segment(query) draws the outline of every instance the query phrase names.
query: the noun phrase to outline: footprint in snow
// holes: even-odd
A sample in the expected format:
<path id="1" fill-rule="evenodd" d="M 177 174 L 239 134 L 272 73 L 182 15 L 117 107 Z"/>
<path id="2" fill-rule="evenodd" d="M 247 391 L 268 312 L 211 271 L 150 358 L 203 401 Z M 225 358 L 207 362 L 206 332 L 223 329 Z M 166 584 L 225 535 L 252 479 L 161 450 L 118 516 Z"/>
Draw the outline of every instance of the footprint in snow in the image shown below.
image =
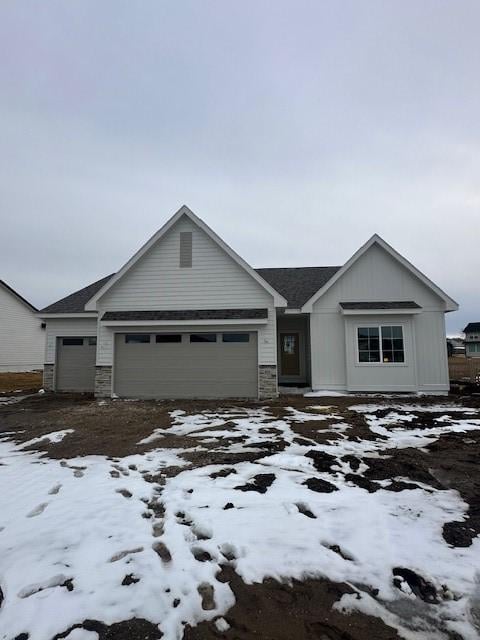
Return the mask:
<path id="1" fill-rule="evenodd" d="M 132 493 L 126 489 L 122 488 L 123 489 L 118 489 L 117 488 L 116 493 L 122 494 L 121 495 L 126 498 L 130 498 L 132 497 Z"/>
<path id="2" fill-rule="evenodd" d="M 219 547 L 222 554 L 226 559 L 226 560 L 231 561 L 237 559 L 238 555 L 238 553 L 234 545 L 233 545 L 229 543 L 224 543 Z"/>
<path id="3" fill-rule="evenodd" d="M 314 519 L 316 519 L 316 517 L 310 509 L 307 504 L 303 503 L 296 503 L 296 506 L 299 512 L 307 517 Z"/>
<path id="4" fill-rule="evenodd" d="M 212 557 L 209 552 L 204 549 L 200 547 L 193 547 L 191 550 L 192 554 L 197 561 L 202 562 L 211 561 Z"/>
<path id="5" fill-rule="evenodd" d="M 122 559 L 127 556 L 131 554 L 142 552 L 145 549 L 142 547 L 137 547 L 132 549 L 121 551 L 115 554 L 110 558 L 109 562 L 111 562 L 112 563 Z"/>
<path id="6" fill-rule="evenodd" d="M 58 494 L 62 486 L 62 484 L 58 483 L 51 488 L 48 493 L 50 495 L 54 495 Z"/>
<path id="7" fill-rule="evenodd" d="M 25 516 L 29 518 L 34 517 L 40 515 L 45 510 L 48 505 L 48 502 L 44 502 L 46 503 L 42 503 L 36 507 L 30 512 Z"/>
<path id="8" fill-rule="evenodd" d="M 65 586 L 69 591 L 73 590 L 73 579 L 62 574 L 58 574 L 49 579 L 44 582 L 31 584 L 21 589 L 17 594 L 19 598 L 27 598 L 34 594 L 49 588 L 60 586 Z"/>
<path id="9" fill-rule="evenodd" d="M 171 562 L 172 558 L 171 554 L 167 546 L 162 542 L 157 542 L 152 545 L 153 549 L 158 555 L 165 564 Z"/>
<path id="10" fill-rule="evenodd" d="M 207 610 L 213 610 L 216 606 L 214 596 L 214 589 L 212 585 L 204 582 L 199 585 L 198 589 L 197 589 L 202 601 L 202 609 Z"/>

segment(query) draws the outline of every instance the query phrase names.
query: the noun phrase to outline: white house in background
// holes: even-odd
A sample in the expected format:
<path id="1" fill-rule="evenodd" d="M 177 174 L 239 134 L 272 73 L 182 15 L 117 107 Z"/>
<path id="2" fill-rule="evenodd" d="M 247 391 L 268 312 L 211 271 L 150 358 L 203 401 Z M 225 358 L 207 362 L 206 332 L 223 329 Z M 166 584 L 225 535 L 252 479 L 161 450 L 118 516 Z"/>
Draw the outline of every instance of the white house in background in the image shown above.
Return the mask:
<path id="1" fill-rule="evenodd" d="M 271 397 L 277 395 L 278 385 L 293 385 L 318 390 L 447 393 L 449 386 L 444 313 L 458 309 L 458 304 L 376 234 L 342 266 L 294 268 L 254 269 L 184 205 L 119 271 L 43 309 L 39 315 L 47 322 L 47 335 L 44 374 L 44 387 L 59 391 L 94 391 L 97 396 L 160 398 Z"/>
<path id="2" fill-rule="evenodd" d="M 466 357 L 480 358 L 480 322 L 470 322 L 464 329 L 465 339 Z"/>
<path id="3" fill-rule="evenodd" d="M 2 280 L 0 280 L 0 372 L 19 372 L 43 369 L 43 365 L 45 345 L 45 323 L 37 316 L 38 310 L 12 288 Z"/>

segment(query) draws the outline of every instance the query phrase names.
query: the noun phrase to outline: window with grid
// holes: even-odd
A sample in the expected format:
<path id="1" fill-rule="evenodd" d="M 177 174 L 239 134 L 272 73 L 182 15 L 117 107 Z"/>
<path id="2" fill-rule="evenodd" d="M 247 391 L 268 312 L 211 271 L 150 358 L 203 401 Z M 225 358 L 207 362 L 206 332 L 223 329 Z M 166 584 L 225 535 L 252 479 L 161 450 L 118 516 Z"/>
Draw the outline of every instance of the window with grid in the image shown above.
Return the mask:
<path id="1" fill-rule="evenodd" d="M 404 363 L 405 359 L 404 349 L 403 330 L 402 326 L 387 326 L 363 327 L 357 327 L 358 362 L 362 363 Z"/>

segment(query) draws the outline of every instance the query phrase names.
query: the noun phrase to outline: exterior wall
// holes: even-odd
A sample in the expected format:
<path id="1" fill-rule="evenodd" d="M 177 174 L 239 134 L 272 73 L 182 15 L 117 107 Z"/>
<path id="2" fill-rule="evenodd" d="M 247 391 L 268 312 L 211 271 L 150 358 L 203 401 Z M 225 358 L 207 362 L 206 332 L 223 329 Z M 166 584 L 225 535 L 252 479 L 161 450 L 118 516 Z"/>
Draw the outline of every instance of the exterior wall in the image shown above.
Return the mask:
<path id="1" fill-rule="evenodd" d="M 304 316 L 287 315 L 277 316 L 277 351 L 278 373 L 278 380 L 279 384 L 291 384 L 295 383 L 304 384 L 308 381 L 309 375 L 309 350 L 310 352 L 308 337 L 308 317 Z M 280 334 L 284 332 L 299 332 L 300 366 L 300 375 L 296 376 L 286 376 L 282 375 L 281 364 L 281 349 Z"/>
<path id="2" fill-rule="evenodd" d="M 51 390 L 55 390 L 55 370 L 56 360 L 57 338 L 62 337 L 93 337 L 97 336 L 97 318 L 61 318 L 57 319 L 46 319 L 46 331 L 44 366 L 44 385 L 45 389 Z"/>
<path id="3" fill-rule="evenodd" d="M 259 365 L 259 399 L 268 399 L 276 397 L 278 395 L 277 374 L 277 367 L 274 365 Z"/>
<path id="4" fill-rule="evenodd" d="M 95 375 L 95 397 L 104 398 L 112 396 L 112 366 L 96 366 Z"/>
<path id="5" fill-rule="evenodd" d="M 390 390 L 415 390 L 429 392 L 444 392 L 449 390 L 449 383 L 443 301 L 393 258 L 377 245 L 373 245 L 314 305 L 310 320 L 312 371 L 312 389 L 385 391 Z M 399 315 L 396 320 L 406 324 L 406 337 L 411 355 L 408 366 L 402 368 L 389 365 L 378 365 L 374 371 L 368 366 L 354 367 L 352 326 L 358 320 L 358 316 L 344 316 L 340 311 L 339 303 L 350 301 L 375 301 L 379 300 L 413 300 L 422 307 L 422 313 L 415 315 Z M 373 324 L 391 324 L 396 316 L 392 314 L 366 315 Z"/>
<path id="6" fill-rule="evenodd" d="M 17 372 L 34 370 L 43 368 L 43 358 L 45 339 L 45 330 L 41 328 L 42 320 L 36 317 L 31 309 L 9 291 L 0 285 L 0 371 Z"/>
<path id="7" fill-rule="evenodd" d="M 471 342 L 466 342 L 465 346 L 466 348 L 466 357 L 475 358 L 480 358 L 480 341 L 477 342 L 473 341 L 469 341 Z"/>
<path id="8" fill-rule="evenodd" d="M 125 310 L 211 309 L 218 308 L 268 308 L 268 324 L 258 326 L 258 364 L 277 365 L 276 338 L 276 314 L 272 296 L 266 291 L 239 265 L 229 256 L 202 230 L 184 216 L 100 299 L 97 306 L 100 319 L 106 311 Z M 113 331 L 99 321 L 97 352 L 97 365 L 113 366 L 114 354 Z M 192 231 L 192 268 L 180 268 L 180 232 Z"/>

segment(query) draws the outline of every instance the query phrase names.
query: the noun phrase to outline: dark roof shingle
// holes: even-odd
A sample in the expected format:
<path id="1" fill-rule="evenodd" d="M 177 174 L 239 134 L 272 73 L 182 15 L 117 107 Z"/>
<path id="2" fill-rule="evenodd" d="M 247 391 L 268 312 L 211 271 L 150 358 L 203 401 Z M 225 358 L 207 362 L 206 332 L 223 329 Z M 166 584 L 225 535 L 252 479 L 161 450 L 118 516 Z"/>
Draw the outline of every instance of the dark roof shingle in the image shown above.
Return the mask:
<path id="1" fill-rule="evenodd" d="M 88 300 L 92 297 L 112 278 L 114 274 L 109 275 L 71 294 L 48 306 L 42 309 L 41 312 L 48 313 L 81 313 L 85 311 L 84 307 Z"/>
<path id="2" fill-rule="evenodd" d="M 137 311 L 133 310 L 127 311 L 113 311 L 105 312 L 101 320 L 106 321 L 170 321 L 193 320 L 212 320 L 235 319 L 264 319 L 268 318 L 268 309 L 232 309 L 176 310 L 153 310 Z"/>
<path id="3" fill-rule="evenodd" d="M 272 268 L 264 268 L 256 269 L 256 272 L 287 300 L 289 308 L 300 308 L 322 287 L 330 280 L 341 267 L 337 266 L 328 266 L 326 267 L 306 267 Z"/>
<path id="4" fill-rule="evenodd" d="M 370 301 L 368 302 L 341 302 L 339 303 L 342 308 L 346 310 L 379 310 L 412 309 L 418 309 L 422 307 L 413 301 Z"/>
<path id="5" fill-rule="evenodd" d="M 479 332 L 480 332 L 480 322 L 471 322 L 463 329 L 464 333 Z"/>

